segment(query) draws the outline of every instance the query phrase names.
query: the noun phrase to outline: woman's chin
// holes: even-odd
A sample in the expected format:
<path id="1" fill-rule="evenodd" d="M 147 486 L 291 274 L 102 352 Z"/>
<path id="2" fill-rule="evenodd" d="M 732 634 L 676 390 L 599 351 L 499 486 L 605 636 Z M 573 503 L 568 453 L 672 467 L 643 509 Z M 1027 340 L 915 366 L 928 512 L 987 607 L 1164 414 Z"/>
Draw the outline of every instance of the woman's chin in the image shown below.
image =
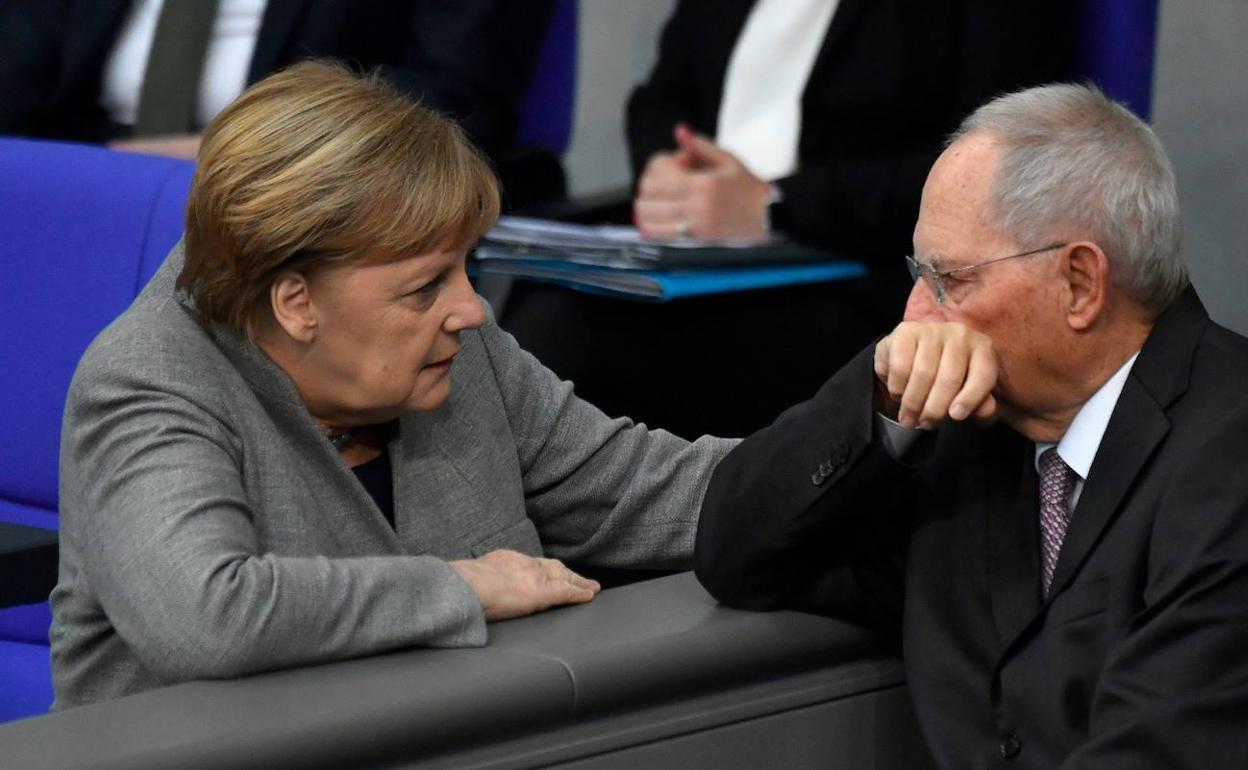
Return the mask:
<path id="1" fill-rule="evenodd" d="M 411 412 L 427 412 L 438 408 L 444 404 L 450 395 L 450 378 L 443 378 L 429 387 L 418 387 L 409 397 L 405 403 L 404 411 Z"/>

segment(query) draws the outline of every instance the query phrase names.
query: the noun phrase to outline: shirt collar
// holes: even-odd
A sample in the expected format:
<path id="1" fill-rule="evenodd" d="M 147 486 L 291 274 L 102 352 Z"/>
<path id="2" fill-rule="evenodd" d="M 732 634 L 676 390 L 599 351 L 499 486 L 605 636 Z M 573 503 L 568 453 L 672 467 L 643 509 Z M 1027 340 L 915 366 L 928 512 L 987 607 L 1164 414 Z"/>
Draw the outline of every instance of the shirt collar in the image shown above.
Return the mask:
<path id="1" fill-rule="evenodd" d="M 1040 454 L 1056 445 L 1059 457 L 1083 480 L 1087 478 L 1111 416 L 1133 365 L 1139 354 L 1138 350 L 1082 405 L 1065 433 L 1058 443 L 1037 443 L 1035 456 L 1038 470 Z"/>

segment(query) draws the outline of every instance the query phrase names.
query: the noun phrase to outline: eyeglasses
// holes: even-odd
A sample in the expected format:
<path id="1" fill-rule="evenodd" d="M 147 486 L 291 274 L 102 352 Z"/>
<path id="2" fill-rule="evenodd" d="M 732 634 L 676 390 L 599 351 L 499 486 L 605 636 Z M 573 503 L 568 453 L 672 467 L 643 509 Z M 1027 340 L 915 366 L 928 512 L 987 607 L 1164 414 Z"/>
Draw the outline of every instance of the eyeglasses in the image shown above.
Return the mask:
<path id="1" fill-rule="evenodd" d="M 958 273 L 1004 261 L 1038 254 L 1065 247 L 1068 243 L 1055 243 L 1043 247 L 970 265 L 964 266 L 941 272 L 936 270 L 932 265 L 919 261 L 912 256 L 905 257 L 912 280 L 917 282 L 920 278 L 924 279 L 932 290 L 938 304 L 944 304 L 948 295 L 946 289 L 945 280 Z"/>

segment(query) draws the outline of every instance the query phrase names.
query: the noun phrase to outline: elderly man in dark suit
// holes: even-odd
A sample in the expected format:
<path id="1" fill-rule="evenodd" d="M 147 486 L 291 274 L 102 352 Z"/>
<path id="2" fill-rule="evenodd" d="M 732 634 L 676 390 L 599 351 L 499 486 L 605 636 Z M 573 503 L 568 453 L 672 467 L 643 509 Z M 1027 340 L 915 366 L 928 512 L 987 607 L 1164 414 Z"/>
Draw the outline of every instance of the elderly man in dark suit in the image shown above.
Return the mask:
<path id="1" fill-rule="evenodd" d="M 1048 86 L 1001 97 L 971 114 L 933 168 L 924 189 L 909 267 L 916 280 L 902 324 L 836 374 L 816 395 L 743 443 L 717 469 L 706 497 L 697 539 L 697 575 L 722 602 L 753 608 L 794 607 L 846 617 L 875 627 L 901 645 L 915 704 L 932 751 L 942 767 L 1119 768 L 1248 767 L 1248 482 L 1232 472 L 1248 451 L 1248 341 L 1212 323 L 1190 285 L 1180 246 L 1180 217 L 1172 170 L 1154 133 L 1127 110 L 1083 86 Z"/>

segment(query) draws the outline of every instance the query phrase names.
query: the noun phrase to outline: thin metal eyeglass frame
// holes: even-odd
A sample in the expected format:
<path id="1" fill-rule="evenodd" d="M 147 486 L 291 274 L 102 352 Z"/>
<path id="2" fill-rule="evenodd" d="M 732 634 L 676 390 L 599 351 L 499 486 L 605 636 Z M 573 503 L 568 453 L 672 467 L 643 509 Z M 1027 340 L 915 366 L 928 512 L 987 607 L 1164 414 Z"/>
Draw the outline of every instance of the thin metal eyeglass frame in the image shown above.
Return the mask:
<path id="1" fill-rule="evenodd" d="M 1062 248 L 1070 244 L 1064 242 L 1053 244 L 1011 255 L 987 260 L 983 262 L 967 265 L 941 272 L 937 271 L 933 266 L 919 261 L 909 254 L 905 258 L 912 280 L 916 282 L 921 278 L 926 280 L 931 288 L 938 304 L 944 304 L 947 295 L 944 284 L 944 279 L 954 274 L 1008 260 L 1030 256 Z"/>

